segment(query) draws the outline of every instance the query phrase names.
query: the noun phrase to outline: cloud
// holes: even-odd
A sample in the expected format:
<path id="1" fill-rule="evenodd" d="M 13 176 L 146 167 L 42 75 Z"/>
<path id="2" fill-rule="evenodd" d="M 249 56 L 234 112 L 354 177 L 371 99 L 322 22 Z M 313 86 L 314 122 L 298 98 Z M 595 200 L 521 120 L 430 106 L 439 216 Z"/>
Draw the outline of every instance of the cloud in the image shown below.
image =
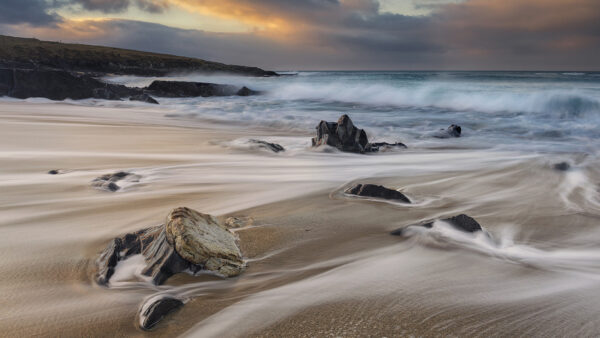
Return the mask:
<path id="1" fill-rule="evenodd" d="M 600 0 L 529 0 L 525 2 L 518 0 L 413 0 L 415 4 L 436 7 L 429 15 L 410 16 L 380 11 L 379 1 L 373 0 L 127 0 L 69 0 L 92 6 L 102 4 L 105 11 L 117 10 L 126 6 L 137 6 L 147 11 L 160 13 L 170 6 L 217 17 L 240 21 L 254 28 L 242 33 L 220 33 L 183 29 L 146 22 L 122 20 L 59 21 L 53 28 L 38 27 L 34 28 L 12 27 L 17 34 L 93 43 L 191 56 L 232 63 L 253 65 L 274 69 L 550 69 L 600 69 L 600 60 L 595 56 L 600 55 Z"/>
<path id="2" fill-rule="evenodd" d="M 121 13 L 127 11 L 131 6 L 135 6 L 144 11 L 152 13 L 163 13 L 169 6 L 169 0 L 59 0 L 55 2 L 55 7 L 70 7 L 79 6 L 81 9 L 91 11 L 98 11 L 109 14 L 112 13 Z"/>
<path id="3" fill-rule="evenodd" d="M 44 0 L 2 0 L 0 3 L 0 23 L 5 24 L 21 24 L 25 23 L 36 26 L 54 25 L 56 23 L 61 21 L 61 17 L 56 14 L 49 12 L 51 8 L 50 4 Z"/>

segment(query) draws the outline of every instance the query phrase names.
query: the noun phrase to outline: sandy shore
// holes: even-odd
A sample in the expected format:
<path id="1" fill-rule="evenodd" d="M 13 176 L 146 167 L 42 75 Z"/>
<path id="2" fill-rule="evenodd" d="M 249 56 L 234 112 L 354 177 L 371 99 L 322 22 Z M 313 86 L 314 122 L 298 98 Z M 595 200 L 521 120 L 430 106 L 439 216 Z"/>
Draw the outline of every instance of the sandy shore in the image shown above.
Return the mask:
<path id="1" fill-rule="evenodd" d="M 600 214 L 595 191 L 599 176 L 594 163 L 587 163 L 575 176 L 550 169 L 555 157 L 462 150 L 409 150 L 401 153 L 362 156 L 308 150 L 309 134 L 220 125 L 171 117 L 161 108 L 136 107 L 118 108 L 7 101 L 0 103 L 0 259 L 0 304 L 5 310 L 0 318 L 0 331 L 11 336 L 216 336 L 428 336 L 432 335 L 483 336 L 593 336 L 600 332 L 598 288 L 599 248 L 590 244 L 590 238 L 600 238 L 596 223 Z M 191 300 L 150 333 L 137 329 L 134 322 L 139 303 L 158 289 L 138 284 L 109 289 L 97 286 L 90 280 L 94 260 L 109 240 L 121 234 L 161 223 L 172 207 L 185 206 L 223 218 L 233 215 L 252 218 L 252 226 L 236 231 L 249 268 L 238 278 L 223 280 L 213 276 L 177 275 L 164 287 Z M 394 229 L 423 220 L 466 213 L 477 219 L 496 240 L 492 243 L 480 239 L 423 235 L 404 240 L 387 234 Z M 344 187 L 359 181 L 401 188 L 416 204 L 409 206 L 349 198 L 341 193 Z M 115 193 L 95 190 L 89 184 L 96 176 L 126 169 L 142 176 L 141 180 Z M 244 140 L 257 137 L 269 138 L 291 147 L 282 155 L 245 146 Z M 47 175 L 50 169 L 65 169 L 64 175 Z"/>

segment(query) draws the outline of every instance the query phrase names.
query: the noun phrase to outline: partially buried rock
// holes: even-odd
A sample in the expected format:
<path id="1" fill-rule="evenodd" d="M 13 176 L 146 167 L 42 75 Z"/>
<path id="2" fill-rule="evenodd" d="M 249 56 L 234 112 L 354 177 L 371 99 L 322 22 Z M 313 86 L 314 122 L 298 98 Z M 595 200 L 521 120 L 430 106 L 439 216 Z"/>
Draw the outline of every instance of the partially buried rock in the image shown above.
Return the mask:
<path id="1" fill-rule="evenodd" d="M 371 151 L 385 151 L 390 150 L 396 148 L 406 148 L 408 147 L 404 144 L 400 142 L 392 143 L 383 142 L 380 142 L 376 143 L 371 143 Z"/>
<path id="2" fill-rule="evenodd" d="M 460 137 L 461 135 L 461 127 L 457 125 L 453 124 L 448 127 L 449 128 L 443 129 L 439 129 L 441 130 L 433 134 L 433 137 L 438 138 L 447 138 Z"/>
<path id="3" fill-rule="evenodd" d="M 567 162 L 562 162 L 554 164 L 553 168 L 558 171 L 567 171 L 570 169 L 571 165 Z"/>
<path id="4" fill-rule="evenodd" d="M 128 172 L 120 171 L 118 172 L 104 175 L 97 178 L 92 181 L 92 186 L 98 189 L 114 192 L 122 188 L 115 183 L 124 179 L 136 182 L 139 181 L 140 176 Z"/>
<path id="5" fill-rule="evenodd" d="M 249 142 L 257 145 L 261 148 L 267 149 L 272 151 L 276 153 L 280 152 L 285 151 L 285 148 L 279 144 L 267 142 L 262 140 L 252 139 L 250 139 Z"/>
<path id="6" fill-rule="evenodd" d="M 159 102 L 157 101 L 149 95 L 144 93 L 144 94 L 135 95 L 130 97 L 129 100 L 132 101 L 138 101 L 153 104 L 159 104 Z"/>
<path id="7" fill-rule="evenodd" d="M 385 146 L 392 146 L 407 147 L 401 143 L 390 144 L 386 143 L 370 144 L 367 137 L 366 132 L 362 129 L 356 128 L 348 115 L 344 114 L 338 119 L 337 123 L 333 122 L 321 121 L 317 127 L 317 133 L 316 137 L 312 138 L 312 146 L 315 147 L 323 145 L 328 145 L 345 152 L 364 153 L 375 152 L 379 151 L 379 148 Z"/>
<path id="8" fill-rule="evenodd" d="M 474 219 L 464 214 L 462 214 L 449 218 L 440 220 L 449 224 L 456 229 L 462 231 L 470 233 L 474 233 L 482 230 L 481 225 Z M 434 221 L 425 221 L 425 222 L 398 229 L 391 232 L 392 235 L 403 236 L 405 232 L 408 227 L 417 226 L 424 227 L 429 229 L 433 227 Z"/>
<path id="9" fill-rule="evenodd" d="M 53 175 L 64 174 L 65 172 L 64 170 L 60 169 L 52 169 L 54 170 L 49 170 L 47 173 L 51 175 Z"/>
<path id="10" fill-rule="evenodd" d="M 345 193 L 359 196 L 368 197 L 380 198 L 390 200 L 396 200 L 405 203 L 411 203 L 409 199 L 405 195 L 400 192 L 396 190 L 390 189 L 380 185 L 368 184 L 358 184 L 355 186 L 347 189 Z"/>
<path id="11" fill-rule="evenodd" d="M 160 295 L 151 297 L 143 303 L 138 313 L 138 323 L 141 329 L 146 330 L 150 330 L 165 317 L 172 312 L 176 311 L 184 305 L 184 302 L 174 297 L 166 295 Z"/>
<path id="12" fill-rule="evenodd" d="M 99 285 L 108 285 L 118 263 L 134 255 L 143 254 L 146 265 L 140 274 L 149 277 L 154 284 L 160 285 L 173 275 L 182 272 L 188 272 L 195 273 L 201 270 L 207 270 L 226 277 L 238 275 L 242 271 L 244 264 L 241 253 L 236 243 L 236 237 L 223 226 L 217 223 L 213 217 L 187 208 L 176 208 L 168 214 L 166 224 L 148 228 L 116 238 L 106 247 L 96 262 L 97 269 L 95 279 Z"/>

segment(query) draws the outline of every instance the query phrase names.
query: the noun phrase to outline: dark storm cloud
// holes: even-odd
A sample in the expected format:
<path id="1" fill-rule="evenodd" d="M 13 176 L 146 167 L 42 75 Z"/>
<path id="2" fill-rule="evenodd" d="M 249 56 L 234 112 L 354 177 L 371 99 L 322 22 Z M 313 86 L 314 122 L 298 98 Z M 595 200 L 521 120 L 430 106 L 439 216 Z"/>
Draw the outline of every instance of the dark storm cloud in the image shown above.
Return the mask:
<path id="1" fill-rule="evenodd" d="M 22 24 L 24 23 L 36 26 L 53 25 L 61 20 L 60 16 L 57 15 L 50 12 L 50 3 L 44 0 L 0 0 L 0 24 Z"/>
<path id="2" fill-rule="evenodd" d="M 153 13 L 160 13 L 168 8 L 168 0 L 57 0 L 54 4 L 58 7 L 81 6 L 82 9 L 92 11 L 98 11 L 106 13 L 121 13 L 126 11 L 131 6 L 136 6 L 142 10 Z"/>

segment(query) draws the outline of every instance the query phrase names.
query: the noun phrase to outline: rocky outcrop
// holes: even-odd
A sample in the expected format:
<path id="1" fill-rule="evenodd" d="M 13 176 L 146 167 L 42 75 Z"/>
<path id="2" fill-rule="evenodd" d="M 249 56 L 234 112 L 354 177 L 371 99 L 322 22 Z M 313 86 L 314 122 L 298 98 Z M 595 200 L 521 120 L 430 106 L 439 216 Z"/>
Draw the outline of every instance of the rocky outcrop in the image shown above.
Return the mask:
<path id="1" fill-rule="evenodd" d="M 177 298 L 167 295 L 160 295 L 151 297 L 145 301 L 139 309 L 137 321 L 140 328 L 147 331 L 153 328 L 165 317 L 183 306 L 184 302 Z"/>
<path id="2" fill-rule="evenodd" d="M 369 143 L 367 136 L 365 131 L 354 126 L 353 122 L 348 115 L 344 114 L 335 122 L 320 121 L 317 127 L 317 133 L 316 137 L 312 138 L 312 146 L 317 147 L 323 145 L 328 145 L 345 152 L 366 153 L 378 152 L 381 147 L 389 146 L 392 147 L 407 147 L 401 143 L 396 143 L 392 144 L 383 142 L 374 144 Z"/>
<path id="3" fill-rule="evenodd" d="M 402 148 L 406 149 L 407 147 L 406 145 L 400 142 L 392 143 L 382 142 L 378 142 L 376 143 L 371 143 L 371 151 L 375 152 L 376 151 L 386 151 L 391 150 L 397 148 Z"/>
<path id="4" fill-rule="evenodd" d="M 195 97 L 230 96 L 243 94 L 242 96 L 254 95 L 255 92 L 248 89 L 244 90 L 245 87 L 241 89 L 235 86 L 210 83 L 177 81 L 166 81 L 158 80 L 152 82 L 145 90 L 152 95 L 162 97 Z"/>
<path id="5" fill-rule="evenodd" d="M 53 100 L 97 98 L 111 100 L 118 100 L 123 96 L 127 96 L 136 93 L 140 89 L 134 89 L 119 85 L 104 83 L 92 77 L 87 75 L 55 70 L 34 70 L 12 69 L 0 69 L 0 95 L 23 99 L 33 97 L 43 97 Z"/>
<path id="6" fill-rule="evenodd" d="M 470 233 L 474 233 L 483 230 L 480 224 L 474 219 L 464 214 L 462 214 L 449 218 L 440 220 L 449 224 L 458 230 Z M 414 226 L 424 227 L 429 229 L 432 228 L 435 221 L 431 220 L 422 223 L 413 225 L 395 230 L 390 233 L 393 235 L 400 236 L 404 235 L 407 228 Z"/>
<path id="7" fill-rule="evenodd" d="M 457 125 L 453 124 L 448 127 L 449 128 L 443 129 L 441 129 L 433 134 L 433 137 L 438 138 L 447 138 L 460 137 L 461 135 L 461 127 Z"/>
<path id="8" fill-rule="evenodd" d="M 259 95 L 260 93 L 259 91 L 255 91 L 248 88 L 244 86 L 245 87 L 243 87 L 237 91 L 236 95 L 239 96 L 248 96 Z"/>
<path id="9" fill-rule="evenodd" d="M 207 270 L 226 277 L 236 276 L 243 270 L 244 263 L 234 235 L 216 221 L 212 216 L 198 212 L 188 208 L 176 208 L 169 213 L 165 224 L 148 228 L 116 238 L 107 246 L 96 261 L 96 270 L 95 281 L 101 285 L 108 285 L 111 278 L 119 261 L 125 260 L 133 255 L 142 254 L 146 264 L 141 275 L 148 276 L 154 284 L 160 285 L 173 275 L 182 272 L 188 272 L 195 273 L 201 270 Z"/>
<path id="10" fill-rule="evenodd" d="M 380 185 L 368 184 L 358 184 L 345 190 L 345 193 L 348 194 L 365 197 L 370 197 L 383 199 L 390 200 L 394 200 L 405 203 L 411 203 L 409 199 L 405 195 L 400 192 L 396 190 L 390 189 Z"/>
<path id="11" fill-rule="evenodd" d="M 121 171 L 116 173 L 108 174 L 104 175 L 97 178 L 92 181 L 92 186 L 98 189 L 114 192 L 122 188 L 116 183 L 125 179 L 132 182 L 138 182 L 141 176 L 133 174 L 128 172 Z"/>
<path id="12" fill-rule="evenodd" d="M 275 72 L 263 70 L 259 68 L 225 64 L 192 58 L 109 47 L 41 41 L 36 39 L 20 38 L 0 35 L 0 68 L 14 68 L 44 70 L 61 70 L 83 72 L 99 74 L 116 74 L 150 76 L 164 76 L 171 73 L 188 73 L 192 72 L 211 73 L 228 73 L 247 76 L 279 76 Z"/>
<path id="13" fill-rule="evenodd" d="M 134 95 L 129 98 L 130 101 L 138 101 L 153 104 L 159 104 L 159 102 L 149 95 L 144 93 L 136 95 Z"/>
<path id="14" fill-rule="evenodd" d="M 267 149 L 276 153 L 285 151 L 285 148 L 279 144 L 267 142 L 262 140 L 252 139 L 251 138 L 248 142 L 258 145 L 258 147 L 262 148 Z"/>

